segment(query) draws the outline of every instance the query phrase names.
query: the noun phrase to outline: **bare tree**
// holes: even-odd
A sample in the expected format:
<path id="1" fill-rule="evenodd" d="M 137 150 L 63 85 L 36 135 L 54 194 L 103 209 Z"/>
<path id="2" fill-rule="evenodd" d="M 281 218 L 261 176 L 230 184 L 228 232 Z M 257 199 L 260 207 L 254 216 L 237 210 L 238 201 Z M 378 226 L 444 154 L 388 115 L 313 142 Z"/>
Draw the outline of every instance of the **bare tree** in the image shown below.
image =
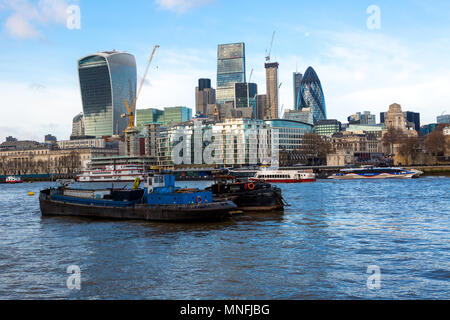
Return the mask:
<path id="1" fill-rule="evenodd" d="M 315 162 L 324 163 L 326 160 L 327 154 L 331 151 L 332 147 L 331 143 L 326 138 L 316 134 L 311 133 L 307 133 L 303 136 L 301 149 L 298 151 L 302 154 L 304 159 L 308 160 L 310 162 L 317 163 Z"/>
<path id="2" fill-rule="evenodd" d="M 389 128 L 385 134 L 383 136 L 382 141 L 383 145 L 388 146 L 389 148 L 389 153 L 393 153 L 393 145 L 399 143 L 404 140 L 406 136 L 404 132 L 400 129 L 394 128 Z"/>
<path id="3" fill-rule="evenodd" d="M 417 158 L 420 153 L 422 152 L 423 146 L 422 140 L 418 137 L 405 137 L 400 143 L 399 154 L 403 156 L 406 160 L 408 165 L 409 164 L 413 164 Z"/>
<path id="4" fill-rule="evenodd" d="M 444 154 L 446 147 L 446 141 L 445 137 L 443 133 L 443 128 L 441 127 L 437 127 L 434 131 L 427 135 L 425 139 L 425 146 L 428 153 L 433 156 L 440 156 Z"/>

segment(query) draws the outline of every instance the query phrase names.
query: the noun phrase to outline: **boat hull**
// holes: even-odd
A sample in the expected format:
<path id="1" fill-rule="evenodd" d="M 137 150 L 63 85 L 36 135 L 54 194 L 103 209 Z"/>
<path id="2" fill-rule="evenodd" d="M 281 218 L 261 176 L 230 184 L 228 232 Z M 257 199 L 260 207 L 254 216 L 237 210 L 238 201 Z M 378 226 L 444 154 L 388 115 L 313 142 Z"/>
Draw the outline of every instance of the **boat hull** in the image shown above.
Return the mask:
<path id="1" fill-rule="evenodd" d="M 363 179 L 368 180 L 387 179 L 411 179 L 415 177 L 415 174 L 397 175 L 387 174 L 383 174 L 371 176 L 363 176 L 355 174 L 349 174 L 345 176 L 330 176 L 329 179 L 340 180 L 346 180 Z"/>
<path id="2" fill-rule="evenodd" d="M 53 200 L 46 196 L 41 195 L 39 200 L 42 216 L 69 216 L 89 218 L 104 219 L 137 220 L 171 222 L 186 222 L 209 221 L 221 220 L 230 216 L 230 211 L 236 209 L 236 205 L 231 202 L 216 202 L 207 204 L 169 205 L 134 204 L 130 206 L 120 207 L 114 207 L 94 205 L 79 204 Z"/>
<path id="3" fill-rule="evenodd" d="M 136 178 L 139 178 L 140 180 L 144 180 L 144 176 L 142 175 L 136 175 L 136 176 L 116 177 L 111 176 L 97 177 L 87 177 L 81 176 L 83 177 L 77 177 L 76 181 L 79 182 L 134 182 Z"/>
<path id="4" fill-rule="evenodd" d="M 217 182 L 207 189 L 211 191 L 214 199 L 224 201 L 228 200 L 233 202 L 237 205 L 238 209 L 247 212 L 264 212 L 283 211 L 286 204 L 282 196 L 282 193 L 280 189 L 269 184 L 258 182 L 252 183 L 248 183 L 241 181 L 236 181 L 234 176 L 216 176 Z"/>
<path id="5" fill-rule="evenodd" d="M 255 182 L 262 181 L 263 181 L 266 183 L 275 183 L 273 184 L 282 183 L 305 183 L 316 182 L 316 179 L 284 179 L 280 180 L 268 179 L 258 179 L 252 178 L 248 180 Z"/>
<path id="6" fill-rule="evenodd" d="M 215 198 L 225 201 L 227 200 L 232 201 L 236 204 L 238 209 L 247 212 L 263 212 L 284 211 L 284 204 L 281 196 L 269 191 L 270 192 L 260 193 L 257 192 L 253 193 L 248 193 L 244 194 L 240 193 L 232 194 L 234 193 L 229 194 L 215 195 Z"/>

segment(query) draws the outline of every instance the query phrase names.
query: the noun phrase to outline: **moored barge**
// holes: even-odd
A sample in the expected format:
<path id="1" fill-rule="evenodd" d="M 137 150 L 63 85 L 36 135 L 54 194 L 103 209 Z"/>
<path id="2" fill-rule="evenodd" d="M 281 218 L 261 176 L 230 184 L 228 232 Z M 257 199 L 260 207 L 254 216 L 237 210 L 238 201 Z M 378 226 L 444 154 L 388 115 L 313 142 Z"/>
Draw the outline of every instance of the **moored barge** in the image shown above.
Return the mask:
<path id="1" fill-rule="evenodd" d="M 258 212 L 279 211 L 283 211 L 286 203 L 282 196 L 281 189 L 279 188 L 263 182 L 238 181 L 235 176 L 224 175 L 226 176 L 216 176 L 214 184 L 206 190 L 211 190 L 213 197 L 219 200 L 231 200 L 237 205 L 238 209 L 247 212 Z"/>
<path id="2" fill-rule="evenodd" d="M 188 222 L 221 220 L 231 215 L 236 209 L 236 205 L 230 201 L 213 201 L 212 192 L 195 190 L 186 190 L 175 188 L 175 177 L 170 175 L 157 175 L 148 178 L 144 188 L 127 190 L 122 189 L 92 190 L 69 189 L 64 186 L 41 190 L 39 199 L 42 216 L 71 216 L 96 218 L 176 222 Z"/>

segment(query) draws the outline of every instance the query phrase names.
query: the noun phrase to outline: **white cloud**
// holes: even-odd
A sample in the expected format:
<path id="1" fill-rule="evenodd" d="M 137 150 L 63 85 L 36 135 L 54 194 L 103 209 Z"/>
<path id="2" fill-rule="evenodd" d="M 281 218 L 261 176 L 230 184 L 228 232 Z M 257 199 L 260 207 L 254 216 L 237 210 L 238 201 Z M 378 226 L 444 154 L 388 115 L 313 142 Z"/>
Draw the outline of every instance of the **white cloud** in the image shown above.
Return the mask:
<path id="1" fill-rule="evenodd" d="M 186 106 L 195 110 L 195 89 L 199 78 L 211 78 L 213 83 L 215 79 L 215 64 L 216 54 L 214 50 L 208 51 L 201 51 L 193 49 L 160 48 L 156 53 L 137 104 L 137 109 L 155 107 Z M 138 57 L 138 61 L 143 61 L 140 66 L 138 62 L 138 75 L 145 70 L 147 56 Z"/>
<path id="2" fill-rule="evenodd" d="M 161 9 L 172 11 L 178 13 L 183 13 L 189 10 L 190 9 L 206 5 L 212 2 L 212 0 L 155 0 L 155 1 Z"/>
<path id="3" fill-rule="evenodd" d="M 59 140 L 68 139 L 71 133 L 72 127 L 72 118 L 81 111 L 82 108 L 79 90 L 76 86 L 60 86 L 50 85 L 46 86 L 36 83 L 15 83 L 0 81 L 0 95 L 2 99 L 0 106 L 2 113 L 0 120 L 0 141 L 4 141 L 5 137 L 11 135 L 19 139 L 27 139 L 43 141 L 44 135 L 50 133 L 56 135 Z"/>
<path id="4" fill-rule="evenodd" d="M 389 105 L 395 102 L 400 103 L 405 111 L 421 112 L 421 119 L 423 123 L 435 122 L 437 116 L 447 107 L 450 100 L 450 80 L 446 71 L 450 67 L 445 55 L 446 50 L 442 50 L 442 41 L 425 39 L 422 44 L 412 41 L 405 42 L 401 39 L 379 33 L 367 32 L 317 32 L 322 48 L 321 53 L 316 55 L 313 60 L 305 61 L 305 57 L 293 56 L 285 56 L 280 59 L 280 81 L 286 81 L 280 90 L 281 103 L 291 108 L 293 104 L 292 73 L 298 60 L 300 72 L 304 72 L 309 65 L 313 66 L 322 82 L 326 100 L 328 117 L 346 121 L 347 116 L 359 111 L 369 111 L 376 114 L 379 121 L 379 112 L 387 111 Z"/>
<path id="5" fill-rule="evenodd" d="M 33 3 L 27 0 L 5 0 L 1 3 L 0 9 L 7 10 L 11 12 L 5 23 L 5 27 L 7 31 L 11 36 L 19 38 L 42 38 L 43 36 L 41 30 L 42 27 L 52 24 L 65 24 L 67 19 L 67 15 L 66 11 L 69 5 L 68 0 L 40 0 L 36 3 Z"/>
<path id="6" fill-rule="evenodd" d="M 9 17 L 6 21 L 5 25 L 10 35 L 20 38 L 35 38 L 39 37 L 39 33 L 29 21 L 29 20 L 18 14 L 14 14 Z"/>
<path id="7" fill-rule="evenodd" d="M 407 43 L 395 38 L 380 34 L 375 35 L 360 33 L 327 33 L 321 35 L 320 42 L 322 51 L 310 58 L 304 55 L 279 54 L 279 81 L 283 83 L 280 89 L 280 109 L 283 104 L 285 110 L 293 107 L 292 73 L 298 64 L 298 72 L 304 72 L 309 65 L 313 66 L 321 80 L 324 90 L 329 118 L 335 118 L 341 121 L 346 121 L 347 116 L 358 111 L 370 111 L 379 117 L 379 112 L 387 110 L 390 104 L 396 102 L 401 104 L 404 110 L 420 112 L 422 123 L 436 122 L 436 116 L 449 109 L 450 93 L 450 79 L 447 74 L 450 67 L 450 61 L 444 59 L 448 48 L 448 42 L 425 40 L 421 44 Z M 33 139 L 42 140 L 45 134 L 52 133 L 60 139 L 68 138 L 71 132 L 71 119 L 82 110 L 81 99 L 77 82 L 77 76 L 75 70 L 70 76 L 72 83 L 65 85 L 30 83 L 15 84 L 6 81 L 0 82 L 0 89 L 2 117 L 0 117 L 0 141 L 10 134 L 20 139 Z M 171 47 L 162 47 L 157 51 L 137 105 L 138 109 L 144 108 L 182 105 L 195 109 L 195 88 L 199 78 L 211 78 L 214 87 L 216 76 L 216 49 L 213 45 L 210 50 Z M 258 93 L 265 93 L 265 84 L 264 55 L 246 51 L 248 77 L 252 66 L 256 66 L 251 81 L 258 83 Z M 142 75 L 153 47 L 149 47 L 136 54 L 138 65 L 138 75 Z M 311 37 L 317 37 L 317 30 Z"/>
<path id="8" fill-rule="evenodd" d="M 344 122 L 350 114 L 360 111 L 370 111 L 379 118 L 379 113 L 387 110 L 390 104 L 396 102 L 401 104 L 404 110 L 420 112 L 423 123 L 436 122 L 436 116 L 449 109 L 448 104 L 450 100 L 450 80 L 446 72 L 449 68 L 448 62 L 440 55 L 446 52 L 442 47 L 442 41 L 429 41 L 420 44 L 408 43 L 383 34 L 322 32 L 317 31 L 314 35 L 319 34 L 322 51 L 311 59 L 301 55 L 283 54 L 279 55 L 279 82 L 283 84 L 280 89 L 280 107 L 285 111 L 294 107 L 292 74 L 297 68 L 299 72 L 304 72 L 308 66 L 313 66 L 321 80 L 325 94 L 328 116 Z M 187 48 L 158 51 L 148 78 L 149 86 L 144 86 L 137 108 L 185 105 L 194 109 L 194 91 L 199 77 L 211 78 L 214 86 L 216 77 L 216 53 L 214 47 L 207 53 Z M 251 81 L 258 84 L 258 93 L 265 93 L 265 71 L 263 67 L 264 57 L 253 52 L 246 52 L 248 78 L 252 66 L 256 66 Z M 138 70 L 145 69 L 145 64 L 138 66 Z M 437 65 L 432 61 L 441 61 Z"/>

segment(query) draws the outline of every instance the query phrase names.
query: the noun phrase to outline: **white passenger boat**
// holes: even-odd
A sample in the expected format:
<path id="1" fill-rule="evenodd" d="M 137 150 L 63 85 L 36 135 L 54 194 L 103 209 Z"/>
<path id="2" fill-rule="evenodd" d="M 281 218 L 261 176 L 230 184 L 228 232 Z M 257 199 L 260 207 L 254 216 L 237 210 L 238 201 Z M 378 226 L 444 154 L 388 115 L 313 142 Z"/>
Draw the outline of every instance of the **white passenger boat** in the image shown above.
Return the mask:
<path id="1" fill-rule="evenodd" d="M 76 180 L 79 182 L 128 182 L 135 181 L 136 178 L 139 178 L 142 182 L 144 178 L 144 170 L 136 165 L 134 164 L 126 164 L 122 165 L 109 165 L 102 169 L 95 169 L 82 171 L 81 174 L 77 175 Z"/>
<path id="2" fill-rule="evenodd" d="M 23 182 L 21 178 L 21 177 L 12 176 L 8 176 L 5 181 L 7 183 L 14 184 L 18 183 L 22 183 Z"/>
<path id="3" fill-rule="evenodd" d="M 316 176 L 313 170 L 282 170 L 271 168 L 264 168 L 256 172 L 254 177 L 248 180 L 255 181 L 263 181 L 269 183 L 293 183 L 312 182 L 316 182 Z"/>
<path id="4" fill-rule="evenodd" d="M 343 169 L 338 173 L 332 175 L 328 179 L 403 179 L 414 178 L 418 177 L 424 173 L 418 170 L 401 168 L 395 167 L 384 168 L 378 167 L 364 167 L 366 168 L 361 168 Z"/>

